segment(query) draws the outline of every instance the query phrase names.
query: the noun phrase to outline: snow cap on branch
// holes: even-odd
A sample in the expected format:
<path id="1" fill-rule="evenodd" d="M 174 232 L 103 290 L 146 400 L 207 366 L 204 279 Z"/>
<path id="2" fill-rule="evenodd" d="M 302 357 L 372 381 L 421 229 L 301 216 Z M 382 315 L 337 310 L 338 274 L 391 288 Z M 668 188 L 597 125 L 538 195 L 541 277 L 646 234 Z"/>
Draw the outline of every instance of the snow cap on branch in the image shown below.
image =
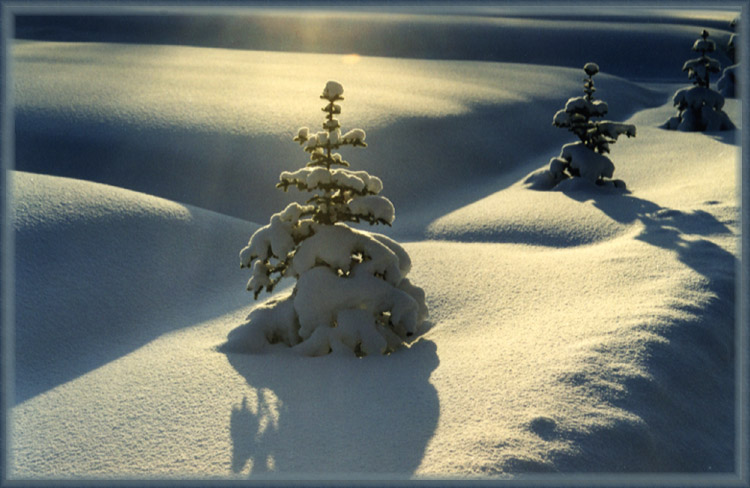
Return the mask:
<path id="1" fill-rule="evenodd" d="M 387 354 L 412 339 L 427 316 L 424 290 L 410 283 L 406 277 L 412 263 L 403 247 L 383 235 L 350 228 L 347 222 L 391 225 L 395 216 L 394 204 L 379 194 L 383 188 L 382 180 L 363 171 L 351 171 L 340 153 L 332 152 L 342 146 L 366 147 L 364 129 L 352 129 L 342 135 L 339 122 L 334 116 L 342 111 L 334 101 L 343 99 L 343 87 L 335 81 L 328 81 L 321 97 L 329 101 L 321 110 L 327 114 L 322 131 L 313 133 L 306 127 L 299 128 L 294 138 L 311 157 L 306 166 L 295 171 L 282 171 L 277 187 L 286 192 L 290 186 L 313 194 L 304 205 L 293 203 L 271 217 L 269 224 L 257 230 L 240 253 L 241 267 L 251 268 L 251 277 L 247 285 L 257 299 L 261 291 L 271 292 L 282 277 L 295 278 L 297 282 L 293 292 L 280 300 L 273 299 L 253 312 L 242 332 L 234 335 L 251 343 L 240 345 L 245 350 L 258 351 L 269 345 L 281 342 L 303 355 L 323 355 L 332 352 L 359 356 L 378 353 Z"/>
<path id="2" fill-rule="evenodd" d="M 309 136 L 309 128 L 307 127 L 301 127 L 298 131 L 298 133 L 294 140 L 303 143 L 308 140 Z"/>
<path id="3" fill-rule="evenodd" d="M 387 198 L 377 195 L 367 195 L 354 198 L 348 203 L 349 208 L 352 214 L 359 216 L 368 220 L 381 221 L 391 224 L 395 217 L 395 210 L 393 205 Z"/>
<path id="4" fill-rule="evenodd" d="M 321 97 L 327 99 L 331 101 L 337 100 L 341 100 L 344 98 L 342 96 L 344 91 L 343 86 L 339 83 L 335 81 L 328 81 L 324 89 L 323 93 Z M 340 106 L 338 111 L 340 114 Z"/>
<path id="5" fill-rule="evenodd" d="M 708 39 L 708 32 L 704 29 L 692 49 L 701 53 L 699 58 L 690 59 L 685 62 L 682 69 L 688 73 L 688 78 L 692 81 L 694 86 L 678 90 L 673 97 L 673 103 L 679 112 L 665 122 L 662 127 L 670 130 L 691 131 L 733 130 L 735 126 L 726 113 L 721 110 L 724 105 L 724 97 L 721 92 L 711 89 L 710 85 L 711 73 L 721 73 L 721 66 L 719 62 L 705 54 L 715 50 L 715 43 Z M 723 83 L 719 88 L 726 88 L 726 80 L 719 80 Z"/>
<path id="6" fill-rule="evenodd" d="M 589 62 L 584 65 L 584 70 L 587 75 L 592 76 L 593 76 L 599 72 L 599 67 L 596 63 L 592 62 Z"/>
<path id="7" fill-rule="evenodd" d="M 364 141 L 366 136 L 365 131 L 361 129 L 353 129 L 341 136 L 342 140 L 347 143 L 351 143 L 355 145 L 365 145 Z"/>
<path id="8" fill-rule="evenodd" d="M 701 38 L 696 40 L 692 48 L 693 51 L 702 52 L 711 52 L 715 51 L 716 47 L 715 43 L 711 40 L 707 39 L 709 35 L 708 31 L 704 29 L 701 34 Z"/>
<path id="9" fill-rule="evenodd" d="M 569 98 L 563 110 L 557 111 L 553 117 L 553 125 L 573 132 L 581 141 L 564 145 L 560 155 L 551 159 L 548 170 L 544 172 L 547 183 L 541 183 L 549 189 L 566 179 L 577 176 L 598 185 L 611 184 L 617 187 L 624 187 L 624 182 L 607 180 L 613 176 L 614 165 L 604 154 L 609 153 L 611 144 L 615 143 L 619 136 L 635 137 L 636 133 L 635 125 L 609 121 L 596 121 L 591 119 L 603 117 L 608 111 L 608 104 L 602 100 L 593 99 L 595 91 L 593 78 L 599 71 L 599 67 L 594 61 L 585 64 L 583 69 L 588 76 L 584 81 L 584 96 Z"/>

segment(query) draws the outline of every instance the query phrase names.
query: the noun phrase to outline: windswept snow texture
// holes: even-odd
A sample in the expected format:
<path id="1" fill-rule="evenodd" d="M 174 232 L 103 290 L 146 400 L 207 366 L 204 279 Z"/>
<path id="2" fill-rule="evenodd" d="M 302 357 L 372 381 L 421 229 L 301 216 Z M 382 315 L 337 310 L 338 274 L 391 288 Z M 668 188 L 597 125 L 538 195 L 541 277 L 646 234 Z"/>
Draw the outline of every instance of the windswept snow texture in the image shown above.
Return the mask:
<path id="1" fill-rule="evenodd" d="M 673 484 L 720 483 L 732 477 L 745 453 L 735 451 L 735 364 L 749 347 L 735 342 L 735 282 L 741 230 L 738 172 L 741 100 L 727 98 L 723 107 L 738 129 L 711 133 L 669 131 L 658 128 L 673 112 L 671 94 L 685 86 L 678 49 L 691 45 L 702 18 L 718 45 L 727 34 L 718 25 L 738 12 L 704 13 L 614 9 L 602 17 L 574 12 L 471 8 L 471 15 L 427 15 L 405 7 L 397 14 L 320 11 L 303 24 L 297 11 L 271 10 L 229 23 L 222 46 L 201 47 L 202 33 L 169 29 L 160 44 L 146 25 L 155 18 L 110 17 L 125 26 L 111 38 L 83 35 L 73 21 L 36 32 L 50 41 L 20 40 L 13 45 L 16 165 L 9 177 L 15 239 L 15 375 L 8 421 L 8 480 L 150 479 L 387 480 L 478 478 L 557 481 L 562 474 L 665 476 Z M 423 288 L 430 314 L 423 336 L 389 355 L 301 357 L 278 343 L 255 354 L 220 347 L 247 332 L 251 314 L 263 314 L 272 300 L 286 300 L 294 283 L 283 279 L 272 295 L 253 300 L 237 255 L 251 235 L 276 212 L 292 219 L 299 193 L 275 189 L 280 173 L 297 171 L 306 160 L 293 138 L 304 125 L 318 132 L 320 86 L 333 78 L 346 87 L 343 127 L 367 127 L 367 150 L 341 152 L 354 168 L 381 178 L 372 182 L 395 207 L 395 226 L 370 228 L 400 242 L 411 259 L 408 279 Z M 566 100 L 581 93 L 583 63 L 597 62 L 596 93 L 609 104 L 608 120 L 636 125 L 638 137 L 613 144 L 610 156 L 628 190 L 600 187 L 577 177 L 553 191 L 530 190 L 527 180 L 576 137 L 551 125 L 552 118 Z M 363 314 L 355 309 L 340 316 L 342 338 L 358 327 Z M 338 21 L 331 36 L 319 24 L 326 18 Z M 55 42 L 64 26 L 68 39 L 100 42 Z M 322 49 L 344 39 L 339 52 Z"/>

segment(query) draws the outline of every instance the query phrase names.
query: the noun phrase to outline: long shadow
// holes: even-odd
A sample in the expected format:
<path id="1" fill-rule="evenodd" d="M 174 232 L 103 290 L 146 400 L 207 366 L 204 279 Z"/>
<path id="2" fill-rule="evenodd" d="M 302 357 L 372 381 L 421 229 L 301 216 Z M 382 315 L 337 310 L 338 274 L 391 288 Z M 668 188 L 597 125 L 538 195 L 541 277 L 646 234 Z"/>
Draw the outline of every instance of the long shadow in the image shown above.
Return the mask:
<path id="1" fill-rule="evenodd" d="M 708 136 L 714 139 L 719 142 L 726 144 L 735 145 L 739 145 L 741 138 L 741 128 L 740 130 L 724 131 L 719 131 L 707 133 Z"/>
<path id="2" fill-rule="evenodd" d="M 230 429 L 233 445 L 232 468 L 235 473 L 250 471 L 250 476 L 332 476 L 393 475 L 407 478 L 419 467 L 428 442 L 434 433 L 439 415 L 439 398 L 429 379 L 439 363 L 436 344 L 427 340 L 419 340 L 408 349 L 402 349 L 388 356 L 358 358 L 326 357 L 312 358 L 286 354 L 251 355 L 238 353 L 227 353 L 228 362 L 246 379 L 255 394 L 242 396 L 230 414 Z"/>
<path id="3" fill-rule="evenodd" d="M 116 222 L 88 217 L 79 219 L 71 217 L 65 225 L 53 225 L 50 229 L 32 225 L 16 230 L 14 347 L 15 351 L 15 404 L 21 403 L 60 384 L 67 382 L 137 349 L 165 333 L 205 321 L 242 306 L 245 277 L 237 273 L 237 253 L 247 238 L 244 224 L 201 212 L 195 213 L 193 222 L 185 223 L 151 216 L 145 211 L 143 215 L 119 215 Z M 183 261 L 175 266 L 175 259 Z"/>
<path id="4" fill-rule="evenodd" d="M 273 189 L 282 171 L 297 169 L 305 164 L 307 157 L 289 136 L 249 133 L 201 132 L 189 127 L 143 127 L 136 123 L 103 122 L 82 116 L 73 123 L 64 116 L 16 108 L 15 170 L 82 179 L 129 189 L 252 221 L 263 222 L 290 202 L 305 200 L 308 196 L 295 190 L 284 192 Z M 367 150 L 342 152 L 356 170 L 364 170 L 384 180 L 383 194 L 393 202 L 397 210 L 397 226 L 401 223 L 401 216 L 417 213 L 409 226 L 418 225 L 420 233 L 427 219 L 433 219 L 504 188 L 522 176 L 508 177 L 508 173 L 517 169 L 517 161 L 543 161 L 550 149 L 561 145 L 567 136 L 549 124 L 550 113 L 554 113 L 557 103 L 550 102 L 524 111 L 525 103 L 514 104 L 513 111 L 520 117 L 509 118 L 498 126 L 498 107 L 484 107 L 448 118 L 412 117 L 399 119 L 381 128 L 367 129 Z M 540 127 L 546 128 L 545 145 L 516 145 L 517 139 L 525 139 Z M 473 134 L 473 127 L 494 127 L 503 134 L 483 141 Z M 399 161 L 398 171 L 394 171 L 394 160 Z"/>
<path id="5" fill-rule="evenodd" d="M 280 172 L 298 169 L 308 158 L 291 138 L 297 123 L 310 123 L 306 120 L 291 121 L 289 135 L 200 129 L 179 123 L 157 128 L 148 118 L 121 120 L 101 120 L 90 114 L 68 114 L 16 106 L 15 111 L 15 166 L 18 170 L 84 179 L 130 189 L 257 222 L 263 222 L 290 202 L 307 199 L 306 193 L 274 191 Z M 390 199 L 397 210 L 396 226 L 388 232 L 420 239 L 432 220 L 505 188 L 548 160 L 550 151 L 557 151 L 570 135 L 550 125 L 551 116 L 572 91 L 530 102 L 524 100 L 500 105 L 472 106 L 466 113 L 442 116 L 402 116 L 381 127 L 367 128 L 367 150 L 341 151 L 355 169 L 366 171 L 381 178 L 384 184 L 383 195 Z M 662 94 L 634 86 L 629 103 L 613 110 L 611 116 L 618 120 L 642 107 L 659 105 L 663 100 Z M 604 77 L 600 86 L 621 89 L 614 81 Z M 351 114 L 353 127 L 357 125 L 356 114 Z"/>
<path id="6" fill-rule="evenodd" d="M 613 446 L 623 438 L 621 433 L 606 431 L 590 432 L 575 440 L 584 455 L 567 460 L 569 469 L 589 471 L 593 468 L 614 471 L 634 470 L 651 471 L 668 469 L 677 472 L 733 472 L 735 468 L 735 277 L 738 260 L 734 255 L 710 241 L 706 237 L 732 235 L 732 230 L 709 213 L 701 210 L 687 212 L 661 207 L 653 202 L 628 195 L 597 195 L 593 200 L 594 205 L 615 220 L 625 223 L 640 222 L 644 230 L 635 238 L 654 246 L 673 251 L 681 262 L 701 276 L 692 286 L 709 297 L 708 303 L 671 305 L 683 314 L 665 324 L 647 326 L 665 340 L 649 341 L 644 352 L 645 364 L 650 377 L 638 377 L 624 379 L 626 396 L 607 398 L 616 405 L 635 414 L 645 421 L 648 430 L 634 429 L 629 436 L 632 446 L 619 446 L 621 454 L 616 461 L 602 460 L 614 464 L 605 466 L 590 462 L 604 446 Z M 591 196 L 570 192 L 569 196 L 578 200 L 587 199 Z"/>

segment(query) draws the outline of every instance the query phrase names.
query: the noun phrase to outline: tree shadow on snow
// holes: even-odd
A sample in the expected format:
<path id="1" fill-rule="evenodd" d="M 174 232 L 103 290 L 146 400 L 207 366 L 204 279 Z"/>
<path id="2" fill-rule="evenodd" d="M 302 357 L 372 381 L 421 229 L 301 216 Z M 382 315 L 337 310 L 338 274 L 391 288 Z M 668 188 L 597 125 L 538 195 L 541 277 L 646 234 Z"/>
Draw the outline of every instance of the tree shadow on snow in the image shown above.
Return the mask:
<path id="1" fill-rule="evenodd" d="M 728 131 L 719 131 L 704 133 L 709 137 L 721 143 L 731 145 L 739 146 L 741 136 L 740 134 L 740 130 L 732 130 Z"/>
<path id="2" fill-rule="evenodd" d="M 419 340 L 408 349 L 403 348 L 387 356 L 372 356 L 353 358 L 328 355 L 323 357 L 301 357 L 282 350 L 275 353 L 253 355 L 229 352 L 227 357 L 232 366 L 246 379 L 254 394 L 244 396 L 232 410 L 230 417 L 230 430 L 233 444 L 232 469 L 235 473 L 250 471 L 250 476 L 269 477 L 291 475 L 354 477 L 376 474 L 408 477 L 419 467 L 427 444 L 434 433 L 439 415 L 439 403 L 436 390 L 428 380 L 439 363 L 436 345 L 429 340 Z"/>
<path id="3" fill-rule="evenodd" d="M 623 223 L 640 222 L 645 227 L 636 238 L 653 246 L 673 251 L 679 260 L 700 275 L 700 279 L 691 285 L 710 297 L 708 304 L 678 303 L 671 306 L 683 314 L 669 319 L 665 325 L 650 326 L 663 340 L 648 341 L 645 345 L 645 363 L 649 376 L 638 375 L 622 379 L 627 395 L 608 398 L 611 402 L 645 421 L 646 428 L 628 433 L 629 445 L 622 445 L 623 435 L 606 430 L 584 433 L 576 442 L 584 455 L 565 461 L 569 469 L 590 471 L 601 450 L 619 449 L 620 455 L 605 458 L 613 465 L 595 467 L 612 471 L 665 471 L 686 472 L 731 471 L 735 469 L 734 445 L 735 423 L 735 277 L 738 261 L 734 255 L 710 241 L 706 237 L 732 234 L 732 230 L 709 213 L 701 210 L 687 212 L 661 207 L 653 202 L 628 195 L 611 194 L 593 197 L 594 205 L 614 220 Z M 592 194 L 569 192 L 568 196 L 580 201 L 589 200 Z"/>

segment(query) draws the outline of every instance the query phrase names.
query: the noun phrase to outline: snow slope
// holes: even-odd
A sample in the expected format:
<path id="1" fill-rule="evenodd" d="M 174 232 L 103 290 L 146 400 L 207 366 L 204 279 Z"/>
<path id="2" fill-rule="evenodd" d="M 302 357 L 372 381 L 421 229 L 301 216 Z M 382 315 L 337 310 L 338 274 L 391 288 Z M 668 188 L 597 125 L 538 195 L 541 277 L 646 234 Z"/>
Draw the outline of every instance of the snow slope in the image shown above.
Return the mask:
<path id="1" fill-rule="evenodd" d="M 423 61 L 330 55 L 312 55 L 166 46 L 19 42 L 15 51 L 16 146 L 18 169 L 109 183 L 259 222 L 286 205 L 292 197 L 272 190 L 265 199 L 252 200 L 246 197 L 274 187 L 280 172 L 298 169 L 307 159 L 291 141 L 298 127 L 319 124 L 319 98 L 313 95 L 331 78 L 367 96 L 345 96 L 341 118 L 343 129 L 360 127 L 366 130 L 371 144 L 367 150 L 350 152 L 362 169 L 380 176 L 397 210 L 412 204 L 415 197 L 431 206 L 452 200 L 463 186 L 438 187 L 443 180 L 461 180 L 470 185 L 515 168 L 520 161 L 539 154 L 540 144 L 517 145 L 530 130 L 543 130 L 544 145 L 557 146 L 567 135 L 551 126 L 550 117 L 568 97 L 580 93 L 579 70 L 528 65 L 454 61 Z M 597 79 L 601 94 L 624 99 L 620 106 L 611 103 L 611 117 L 622 117 L 636 109 L 661 103 L 665 96 L 608 75 L 605 62 Z M 287 74 L 299 70 L 307 74 L 304 82 Z M 52 150 L 57 156 L 53 162 L 45 156 Z M 473 196 L 462 196 L 460 203 L 473 201 Z M 399 163 L 399 175 L 388 170 Z M 498 110 L 506 115 L 498 120 Z"/>
<path id="2" fill-rule="evenodd" d="M 673 113 L 668 99 L 676 85 L 641 85 L 612 75 L 601 58 L 596 93 L 610 105 L 610 118 L 636 124 L 638 136 L 613 145 L 611 159 L 631 193 L 614 193 L 583 185 L 549 193 L 528 189 L 523 181 L 557 153 L 570 134 L 551 126 L 552 115 L 581 89 L 581 68 L 520 64 L 522 53 L 507 62 L 442 61 L 135 44 L 23 42 L 13 46 L 16 74 L 17 170 L 10 176 L 16 237 L 15 397 L 9 421 L 9 479 L 258 479 L 293 480 L 524 477 L 548 482 L 570 473 L 628 473 L 613 481 L 627 482 L 634 473 L 700 473 L 713 484 L 730 478 L 737 468 L 735 444 L 735 272 L 739 257 L 738 132 L 705 134 L 669 132 L 656 128 Z M 237 255 L 255 229 L 299 193 L 284 195 L 273 187 L 279 173 L 303 166 L 305 157 L 290 137 L 320 117 L 318 93 L 328 79 L 338 79 L 346 88 L 341 124 L 366 129 L 368 147 L 345 154 L 352 166 L 383 178 L 385 195 L 396 204 L 396 225 L 384 231 L 404 244 L 413 261 L 410 279 L 426 291 L 430 330 L 411 347 L 381 358 L 302 357 L 282 352 L 252 355 L 220 351 L 230 333 L 242 327 L 254 305 Z M 531 21 L 518 28 L 527 36 L 555 40 L 556 27 Z M 672 32 L 645 22 L 635 30 L 664 41 Z M 728 100 L 726 110 L 740 128 L 740 102 Z M 382 21 L 398 32 L 404 24 Z"/>
<path id="3" fill-rule="evenodd" d="M 171 45 L 175 44 L 250 50 L 363 55 L 396 58 L 493 61 L 559 66 L 580 66 L 591 60 L 617 59 L 617 64 L 607 71 L 624 77 L 680 79 L 681 59 L 675 59 L 672 53 L 688 51 L 699 29 L 706 28 L 724 45 L 729 37 L 729 22 L 737 16 L 737 10 L 686 8 L 685 4 L 671 11 L 634 5 L 624 8 L 611 5 L 524 5 L 458 2 L 419 6 L 396 3 L 385 8 L 379 5 L 355 4 L 342 8 L 336 5 L 292 6 L 298 8 L 206 9 L 190 11 L 182 7 L 166 17 L 169 6 L 160 7 L 157 13 L 144 10 L 136 17 L 67 11 L 65 16 L 51 17 L 27 12 L 16 20 L 17 37 L 23 39 L 115 42 L 119 43 Z M 718 53 L 724 66 L 727 60 Z"/>
<path id="4" fill-rule="evenodd" d="M 16 255 L 16 361 L 16 393 L 18 401 L 26 399 L 108 362 L 139 347 L 173 328 L 192 324 L 199 317 L 210 317 L 242 302 L 225 305 L 227 289 L 243 288 L 245 280 L 237 273 L 236 250 L 258 226 L 208 211 L 119 188 L 66 178 L 15 172 L 10 179 L 13 194 Z M 225 308 L 214 306 L 218 298 Z"/>

